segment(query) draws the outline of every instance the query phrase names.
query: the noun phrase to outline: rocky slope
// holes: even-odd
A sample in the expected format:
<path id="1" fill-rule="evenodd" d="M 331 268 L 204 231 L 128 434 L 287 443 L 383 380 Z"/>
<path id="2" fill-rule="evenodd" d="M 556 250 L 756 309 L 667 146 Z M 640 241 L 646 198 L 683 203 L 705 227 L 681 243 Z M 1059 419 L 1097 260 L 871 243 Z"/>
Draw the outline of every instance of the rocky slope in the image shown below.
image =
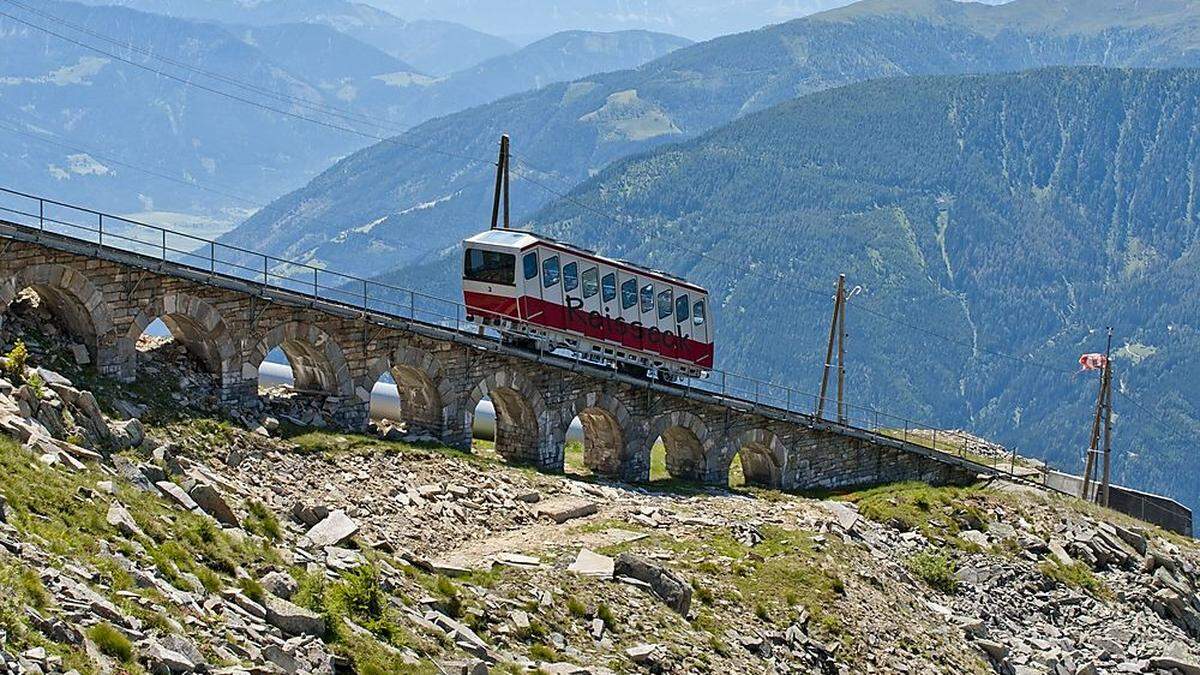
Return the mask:
<path id="1" fill-rule="evenodd" d="M 481 442 L 473 453 L 323 430 L 320 403 L 269 397 L 261 410 L 221 410 L 211 382 L 173 342 L 144 338 L 140 378 L 124 386 L 90 374 L 62 331 L 45 321 L 29 297 L 4 319 L 4 350 L 27 344 L 28 358 L 10 352 L 0 386 L 0 630 L 0 656 L 9 672 L 419 673 L 800 672 L 1196 673 L 1200 668 L 1200 546 L 1084 504 L 1004 483 L 958 488 L 892 485 L 835 496 L 806 496 L 666 483 L 638 486 L 608 483 L 588 476 L 550 476 L 503 464 Z"/>

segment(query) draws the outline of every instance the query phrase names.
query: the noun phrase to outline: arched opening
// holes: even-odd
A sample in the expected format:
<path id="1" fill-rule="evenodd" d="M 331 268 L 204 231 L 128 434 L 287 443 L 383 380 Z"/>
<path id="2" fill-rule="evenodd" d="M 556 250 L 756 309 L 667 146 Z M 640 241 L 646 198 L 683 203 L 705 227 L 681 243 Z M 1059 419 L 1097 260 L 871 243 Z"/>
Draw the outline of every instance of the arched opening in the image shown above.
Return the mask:
<path id="1" fill-rule="evenodd" d="M 738 450 L 731 459 L 728 474 L 729 487 L 755 487 L 767 489 L 778 489 L 781 484 L 781 468 L 782 454 L 777 438 L 768 434 L 754 434 L 743 442 Z"/>
<path id="2" fill-rule="evenodd" d="M 249 364 L 257 370 L 259 394 L 266 404 L 293 422 L 306 426 L 322 426 L 332 421 L 331 415 L 339 406 L 325 406 L 329 397 L 334 396 L 349 400 L 355 391 L 344 356 L 340 349 L 327 334 L 314 326 L 300 322 L 292 322 L 275 328 L 265 335 L 253 351 Z"/>
<path id="3" fill-rule="evenodd" d="M 132 378 L 148 367 L 155 371 L 149 375 L 156 375 L 164 368 L 175 368 L 182 389 L 200 386 L 206 388 L 219 388 L 225 373 L 233 369 L 236 358 L 236 348 L 222 319 L 215 309 L 199 298 L 180 294 L 169 294 L 154 300 L 141 310 L 131 323 L 122 346 L 126 353 L 125 367 L 134 370 L 125 374 Z"/>
<path id="4" fill-rule="evenodd" d="M 400 365 L 382 373 L 371 388 L 370 416 L 377 422 L 381 434 L 390 439 L 397 437 L 409 440 L 432 441 L 442 439 L 445 424 L 442 397 L 432 378 L 426 373 L 410 366 Z"/>
<path id="5" fill-rule="evenodd" d="M 515 373 L 500 372 L 489 377 L 475 387 L 463 411 L 465 428 L 472 431 L 472 451 L 484 455 L 493 453 L 507 461 L 518 463 L 533 463 L 537 461 L 541 432 L 540 421 L 545 409 L 540 397 L 521 376 Z M 480 424 L 476 424 L 478 409 L 481 419 L 489 406 L 493 412 L 490 429 L 486 419 L 479 420 Z"/>
<path id="6" fill-rule="evenodd" d="M 680 480 L 700 482 L 704 480 L 707 469 L 707 447 L 704 440 L 708 437 L 707 428 L 699 418 L 687 412 L 675 412 L 658 419 L 651 429 L 651 445 L 649 451 L 649 480 L 654 481 Z"/>
<path id="7" fill-rule="evenodd" d="M 96 363 L 101 341 L 112 332 L 112 321 L 102 295 L 86 277 L 65 266 L 49 264 L 27 267 L 17 272 L 10 281 L 0 282 L 0 323 L 8 342 L 23 341 L 35 352 L 40 346 L 51 347 L 69 346 L 74 361 L 81 366 Z"/>
<path id="8" fill-rule="evenodd" d="M 626 455 L 625 435 L 617 415 L 604 407 L 592 406 L 581 409 L 568 425 L 564 450 L 564 470 L 568 473 L 585 476 L 595 474 L 610 476 L 617 476 L 621 474 Z"/>

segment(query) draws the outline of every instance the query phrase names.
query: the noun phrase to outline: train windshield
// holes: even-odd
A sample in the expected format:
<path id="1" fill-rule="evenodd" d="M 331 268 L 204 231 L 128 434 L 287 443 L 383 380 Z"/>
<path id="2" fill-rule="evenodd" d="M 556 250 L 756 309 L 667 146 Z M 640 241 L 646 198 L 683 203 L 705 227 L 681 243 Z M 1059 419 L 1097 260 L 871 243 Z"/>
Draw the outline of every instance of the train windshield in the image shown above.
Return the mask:
<path id="1" fill-rule="evenodd" d="M 511 254 L 474 248 L 469 248 L 465 252 L 463 273 L 466 280 L 510 286 L 514 285 L 515 271 L 515 256 Z"/>

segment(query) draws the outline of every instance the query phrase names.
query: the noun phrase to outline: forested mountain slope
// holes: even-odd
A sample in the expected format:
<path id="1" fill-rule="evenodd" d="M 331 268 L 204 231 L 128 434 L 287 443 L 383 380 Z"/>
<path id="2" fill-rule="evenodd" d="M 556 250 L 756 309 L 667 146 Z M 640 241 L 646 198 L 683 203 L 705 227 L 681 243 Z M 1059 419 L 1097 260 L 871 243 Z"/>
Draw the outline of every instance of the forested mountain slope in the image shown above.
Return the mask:
<path id="1" fill-rule="evenodd" d="M 861 80 L 890 76 L 1005 71 L 1048 65 L 1200 65 L 1200 55 L 1195 48 L 1200 4 L 1166 0 L 1127 1 L 1021 0 L 997 7 L 940 0 L 866 2 L 761 30 L 717 39 L 676 51 L 638 69 L 595 76 L 518 95 L 429 122 L 341 161 L 303 188 L 270 204 L 228 236 L 230 243 L 262 247 L 274 254 L 372 273 L 415 262 L 481 227 L 490 208 L 491 162 L 499 134 L 511 133 L 518 156 L 514 216 L 523 218 L 554 196 L 521 180 L 523 175 L 563 191 L 617 159 L 698 134 L 748 113 L 812 92 Z"/>
<path id="2" fill-rule="evenodd" d="M 1095 375 L 1073 373 L 1080 353 L 1104 350 L 1104 327 L 1113 326 L 1116 337 L 1116 480 L 1197 504 L 1200 476 L 1192 446 L 1200 424 L 1200 324 L 1200 221 L 1197 216 L 1200 127 L 1200 70 L 1058 69 L 1017 74 L 884 80 L 818 93 L 745 118 L 700 139 L 618 163 L 530 220 L 535 230 L 687 276 L 708 286 L 717 304 L 719 365 L 816 389 L 835 278 L 842 271 L 864 291 L 849 303 L 849 387 L 853 401 L 935 420 L 944 427 L 965 425 L 1064 467 L 1078 469 L 1096 393 Z M 454 260 L 441 267 L 452 278 Z M 400 282 L 421 283 L 409 273 Z"/>

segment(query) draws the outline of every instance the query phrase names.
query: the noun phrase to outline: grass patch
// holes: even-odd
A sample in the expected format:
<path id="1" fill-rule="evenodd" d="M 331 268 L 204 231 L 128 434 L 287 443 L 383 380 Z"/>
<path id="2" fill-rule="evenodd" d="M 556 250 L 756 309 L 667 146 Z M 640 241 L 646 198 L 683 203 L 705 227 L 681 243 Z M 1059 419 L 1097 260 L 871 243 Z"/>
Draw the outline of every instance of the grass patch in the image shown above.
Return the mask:
<path id="1" fill-rule="evenodd" d="M 916 576 L 921 579 L 931 587 L 944 593 L 953 594 L 957 592 L 958 584 L 956 576 L 957 566 L 954 560 L 944 551 L 927 549 L 909 557 L 905 566 Z"/>
<path id="2" fill-rule="evenodd" d="M 259 501 L 252 501 L 247 504 L 248 514 L 242 525 L 247 531 L 264 537 L 271 541 L 276 542 L 281 540 L 283 535 L 282 528 L 276 514 Z"/>
<path id="3" fill-rule="evenodd" d="M 975 551 L 978 547 L 959 538 L 959 532 L 970 529 L 987 530 L 987 522 L 982 508 L 987 496 L 978 487 L 934 487 L 918 482 L 903 482 L 878 487 L 841 496 L 843 500 L 856 503 L 862 516 L 902 531 L 918 531 L 928 539 L 962 550 Z"/>
<path id="4" fill-rule="evenodd" d="M 1112 591 L 1087 565 L 1079 561 L 1075 561 L 1066 566 L 1057 560 L 1047 560 L 1039 565 L 1039 570 L 1047 577 L 1065 586 L 1085 591 L 1094 597 L 1104 600 L 1110 600 L 1114 597 Z"/>
<path id="5" fill-rule="evenodd" d="M 133 652 L 132 643 L 119 631 L 108 623 L 99 623 L 88 630 L 87 634 L 89 638 L 103 654 L 127 663 L 132 660 Z"/>

